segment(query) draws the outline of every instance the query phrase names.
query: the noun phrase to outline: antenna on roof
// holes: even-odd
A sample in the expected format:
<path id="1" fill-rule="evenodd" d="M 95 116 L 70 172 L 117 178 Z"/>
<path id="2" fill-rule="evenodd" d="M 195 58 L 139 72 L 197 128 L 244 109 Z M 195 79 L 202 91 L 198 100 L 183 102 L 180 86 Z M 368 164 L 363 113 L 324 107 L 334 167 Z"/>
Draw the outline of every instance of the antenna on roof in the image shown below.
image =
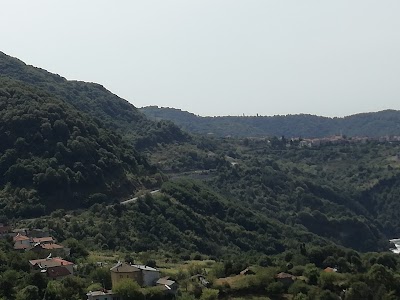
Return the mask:
<path id="1" fill-rule="evenodd" d="M 52 255 L 52 253 L 50 253 L 46 258 L 46 259 L 50 259 Z"/>

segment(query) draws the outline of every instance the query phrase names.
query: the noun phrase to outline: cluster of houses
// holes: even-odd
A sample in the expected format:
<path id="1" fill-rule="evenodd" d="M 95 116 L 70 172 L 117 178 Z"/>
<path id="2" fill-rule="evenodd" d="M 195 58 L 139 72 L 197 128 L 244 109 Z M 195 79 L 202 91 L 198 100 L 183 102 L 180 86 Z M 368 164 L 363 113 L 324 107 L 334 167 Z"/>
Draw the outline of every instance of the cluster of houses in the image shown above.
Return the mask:
<path id="1" fill-rule="evenodd" d="M 37 253 L 46 258 L 31 260 L 29 262 L 31 268 L 38 270 L 49 278 L 55 280 L 60 279 L 73 274 L 76 267 L 72 262 L 62 259 L 70 255 L 70 249 L 57 244 L 55 239 L 49 235 L 49 231 L 38 229 L 17 229 L 13 230 L 9 227 L 0 224 L 0 237 L 12 237 L 15 251 L 32 251 Z M 170 294 L 175 294 L 178 288 L 177 282 L 168 277 L 161 277 L 159 270 L 150 266 L 123 262 L 119 262 L 110 269 L 112 286 L 112 290 L 103 289 L 98 291 L 91 291 L 87 293 L 87 300 L 121 300 L 118 294 L 112 291 L 123 281 L 131 280 L 137 283 L 142 287 L 156 286 L 165 293 Z M 288 273 L 281 272 L 275 276 L 275 280 L 282 283 L 286 286 L 290 285 L 296 280 L 301 278 Z M 191 281 L 199 281 L 202 286 L 209 287 L 210 283 L 203 275 L 198 274 L 191 277 Z M 253 275 L 256 273 L 248 267 L 239 274 L 242 275 Z M 328 267 L 323 272 L 337 272 L 337 269 Z"/>
<path id="2" fill-rule="evenodd" d="M 10 226 L 0 223 L 0 238 L 12 237 L 14 245 L 14 250 L 21 251 L 28 251 L 34 249 L 34 251 L 47 251 L 45 250 L 51 251 L 51 250 L 56 252 L 58 251 L 62 254 L 68 256 L 69 254 L 69 249 L 64 249 L 64 247 L 60 245 L 56 244 L 55 239 L 50 235 L 48 231 L 41 229 L 29 229 L 25 228 L 19 229 L 14 229 Z"/>
<path id="3" fill-rule="evenodd" d="M 119 296 L 115 293 L 113 291 L 117 285 L 121 282 L 125 280 L 131 280 L 136 282 L 143 287 L 156 286 L 166 293 L 174 294 L 177 290 L 178 286 L 176 282 L 168 277 L 161 277 L 158 269 L 149 266 L 136 264 L 131 264 L 123 262 L 119 262 L 110 269 L 111 275 L 112 286 L 112 290 L 90 291 L 92 292 L 87 293 L 87 300 L 119 300 Z"/>
<path id="4" fill-rule="evenodd" d="M 289 273 L 283 272 L 281 272 L 275 275 L 275 279 L 277 282 L 281 282 L 283 285 L 287 287 L 294 283 L 297 280 L 305 280 L 305 277 L 303 276 L 295 276 Z M 338 269 L 337 268 L 327 267 L 323 270 L 323 272 L 328 273 L 334 273 L 338 272 Z"/>
<path id="5" fill-rule="evenodd" d="M 54 257 L 54 258 L 50 255 L 47 257 L 42 259 L 32 260 L 29 261 L 31 268 L 39 270 L 43 273 L 46 273 L 47 277 L 51 279 L 61 279 L 69 275 L 73 275 L 75 266 L 73 263 L 63 259 L 60 257 Z"/>
<path id="6" fill-rule="evenodd" d="M 70 249 L 56 243 L 56 240 L 50 235 L 48 231 L 36 229 L 31 230 L 25 229 L 17 229 L 12 231 L 13 235 L 14 250 L 23 251 L 31 251 L 39 254 L 43 256 L 46 256 L 50 254 L 63 257 L 66 257 L 70 255 Z"/>
<path id="7" fill-rule="evenodd" d="M 12 238 L 14 250 L 22 252 L 31 251 L 39 254 L 38 256 L 43 258 L 29 261 L 31 268 L 39 271 L 51 279 L 57 280 L 74 274 L 76 268 L 75 264 L 63 258 L 70 256 L 70 249 L 63 246 L 57 243 L 55 238 L 51 236 L 47 230 L 39 229 L 13 229 L 9 226 L 0 223 L 0 238 Z M 161 277 L 158 269 L 149 266 L 136 264 L 130 264 L 123 262 L 119 262 L 110 269 L 113 290 L 122 280 L 131 280 L 136 282 L 143 287 L 156 286 L 166 293 L 175 294 L 179 285 L 168 277 Z M 92 291 L 87 294 L 87 300 L 120 300 L 119 296 L 111 290 L 103 289 L 99 291 Z"/>
<path id="8" fill-rule="evenodd" d="M 50 253 L 61 256 L 70 256 L 70 249 L 56 243 L 56 240 L 51 236 L 47 230 L 39 229 L 29 229 L 25 228 L 21 229 L 14 229 L 10 226 L 6 225 L 0 223 L 0 238 L 4 238 L 11 237 L 13 241 L 14 245 L 14 250 L 23 252 L 24 251 L 32 251 L 38 253 L 42 255 L 49 255 Z"/>
<path id="9" fill-rule="evenodd" d="M 321 138 L 307 139 L 301 139 L 299 143 L 300 147 L 318 147 L 322 145 L 331 144 L 345 144 L 366 143 L 372 141 L 381 143 L 390 142 L 400 142 L 400 136 L 392 136 L 392 135 L 377 137 L 357 137 L 347 138 L 341 135 L 334 136 Z"/>
<path id="10" fill-rule="evenodd" d="M 41 259 L 32 260 L 28 261 L 32 269 L 38 270 L 51 279 L 60 279 L 73 274 L 75 266 L 74 263 L 68 261 L 62 258 L 70 256 L 70 249 L 61 245 L 57 244 L 55 238 L 51 236 L 47 230 L 39 229 L 13 229 L 9 226 L 0 223 L 0 238 L 12 238 L 14 251 L 24 252 L 31 251 L 38 254 L 38 257 L 45 257 Z"/>

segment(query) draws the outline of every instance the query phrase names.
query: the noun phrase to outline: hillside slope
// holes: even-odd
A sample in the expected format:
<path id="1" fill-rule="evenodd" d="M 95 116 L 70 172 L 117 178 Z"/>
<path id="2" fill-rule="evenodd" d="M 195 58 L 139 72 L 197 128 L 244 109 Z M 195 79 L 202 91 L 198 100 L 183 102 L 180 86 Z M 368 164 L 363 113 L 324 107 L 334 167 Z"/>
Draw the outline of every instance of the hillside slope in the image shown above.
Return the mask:
<path id="1" fill-rule="evenodd" d="M 98 122 L 53 95 L 18 81 L 0 76 L 0 214 L 15 217 L 40 215 L 57 208 L 83 208 L 97 202 L 111 202 L 131 195 L 146 184 L 151 185 L 156 169 L 150 166 L 145 159 L 123 140 L 121 136 L 110 131 Z"/>
<path id="2" fill-rule="evenodd" d="M 79 110 L 86 113 L 92 117 L 100 120 L 106 127 L 116 131 L 124 136 L 130 141 L 134 142 L 136 147 L 142 148 L 155 145 L 162 142 L 167 143 L 187 140 L 189 137 L 173 124 L 168 122 L 154 122 L 150 120 L 135 107 L 127 101 L 117 96 L 98 84 L 78 81 L 69 81 L 62 77 L 42 69 L 27 65 L 23 62 L 17 59 L 0 52 L 0 74 L 8 77 L 45 90 L 70 104 Z"/>
<path id="3" fill-rule="evenodd" d="M 169 137 L 169 141 L 185 141 L 186 135 L 170 123 L 152 123 L 128 103 L 128 114 L 124 116 L 121 101 L 98 85 L 72 82 L 7 57 L 2 61 L 9 70 L 3 71 L 7 76 L 0 76 L 0 214 L 11 218 L 30 217 L 46 214 L 60 208 L 67 209 L 92 208 L 80 212 L 89 223 L 97 222 L 101 227 L 77 230 L 78 224 L 85 224 L 81 218 L 71 224 L 74 237 L 89 240 L 98 235 L 96 242 L 101 247 L 111 249 L 122 247 L 136 251 L 156 249 L 165 243 L 168 251 L 197 251 L 209 254 L 228 251 L 235 253 L 250 252 L 277 254 L 285 249 L 297 249 L 302 242 L 314 245 L 336 244 L 362 251 L 387 249 L 387 241 L 382 229 L 383 209 L 378 222 L 371 208 L 358 198 L 360 191 L 353 192 L 355 185 L 371 187 L 370 183 L 388 178 L 397 172 L 398 164 L 392 163 L 389 169 L 387 159 L 376 161 L 376 172 L 363 173 L 368 163 L 378 156 L 394 156 L 395 147 L 386 151 L 379 145 L 361 145 L 359 149 L 339 145 L 335 148 L 323 147 L 317 150 L 297 148 L 295 143 L 287 145 L 284 139 L 275 141 L 279 147 L 262 139 L 220 139 L 194 136 L 189 143 L 173 143 L 148 152 L 152 165 L 128 143 L 135 140 L 136 145 L 148 146 Z M 131 195 L 142 188 L 160 188 L 164 194 L 160 197 L 140 199 L 130 206 L 133 210 L 125 209 L 120 205 L 106 206 Z M 181 169 L 199 175 L 204 171 L 211 176 L 201 183 L 187 179 L 185 174 L 177 174 Z M 166 184 L 162 175 L 157 173 L 156 165 L 178 176 Z M 125 243 L 118 234 L 109 235 L 124 226 L 129 229 L 123 234 L 130 237 Z M 351 169 L 346 166 L 338 173 L 334 168 L 345 161 L 355 165 Z M 59 236 L 68 234 L 61 225 Z M 143 121 L 144 126 L 137 130 L 132 130 Z M 222 241 L 228 246 L 222 248 L 218 243 Z M 382 194 L 382 190 L 376 190 L 377 197 Z M 346 184 L 358 179 L 354 185 Z M 188 120 L 194 116 L 186 114 Z"/>
<path id="4" fill-rule="evenodd" d="M 190 132 L 200 134 L 212 134 L 219 136 L 251 137 L 272 136 L 298 137 L 309 138 L 330 136 L 340 134 L 351 136 L 363 136 L 376 137 L 388 135 L 400 135 L 400 111 L 389 110 L 371 113 L 366 113 L 358 114 L 342 118 L 332 118 L 303 114 L 295 115 L 277 116 L 237 117 L 233 116 L 213 117 L 201 117 L 178 109 L 153 106 L 140 108 L 140 110 L 149 117 L 160 120 L 168 120 L 173 122 L 182 128 Z"/>

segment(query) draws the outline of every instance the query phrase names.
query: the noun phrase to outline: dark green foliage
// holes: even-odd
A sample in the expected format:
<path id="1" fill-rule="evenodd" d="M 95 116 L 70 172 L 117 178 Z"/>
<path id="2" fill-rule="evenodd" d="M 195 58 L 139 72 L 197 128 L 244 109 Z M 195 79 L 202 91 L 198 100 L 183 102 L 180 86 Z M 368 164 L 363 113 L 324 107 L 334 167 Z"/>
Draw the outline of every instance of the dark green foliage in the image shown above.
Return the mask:
<path id="1" fill-rule="evenodd" d="M 118 284 L 114 289 L 113 291 L 119 295 L 119 296 L 125 300 L 141 300 L 146 298 L 140 289 L 140 287 L 136 282 L 127 279 L 118 283 Z"/>
<path id="2" fill-rule="evenodd" d="M 167 256 L 169 261 L 212 258 L 218 261 L 210 273 L 221 277 L 235 275 L 249 266 L 255 267 L 256 275 L 243 276 L 243 285 L 227 284 L 219 287 L 219 297 L 251 293 L 277 298 L 288 292 L 296 299 L 375 299 L 395 299 L 400 296 L 399 257 L 390 253 L 361 253 L 368 251 L 388 251 L 388 238 L 400 236 L 399 195 L 399 145 L 370 142 L 363 144 L 325 145 L 315 148 L 306 149 L 280 135 L 328 135 L 340 124 L 349 136 L 367 128 L 371 136 L 387 131 L 387 123 L 397 125 L 397 112 L 388 111 L 342 119 L 329 119 L 310 116 L 205 119 L 209 124 L 197 125 L 192 119 L 204 119 L 186 114 L 193 130 L 213 131 L 218 123 L 217 134 L 225 135 L 234 128 L 236 133 L 255 136 L 279 132 L 279 136 L 267 139 L 222 139 L 211 137 L 189 137 L 170 122 L 151 122 L 128 103 L 95 84 L 67 81 L 63 78 L 23 64 L 0 53 L 0 94 L 0 218 L 2 222 L 15 218 L 25 227 L 50 228 L 53 235 L 71 250 L 71 260 L 80 264 L 75 275 L 59 281 L 49 281 L 38 272 L 32 271 L 27 262 L 32 254 L 13 252 L 10 241 L 0 241 L 0 296 L 9 299 L 84 299 L 86 286 L 111 286 L 109 269 L 84 261 L 90 250 L 121 253 L 127 262 L 138 259 L 152 267 L 163 263 L 148 253 Z M 120 292 L 127 298 L 163 299 L 159 288 L 143 289 L 127 284 Z M 124 206 L 119 201 L 142 189 L 160 189 L 160 194 L 146 194 Z M 176 279 L 189 284 L 185 275 L 206 274 L 206 270 L 195 264 L 184 271 L 179 272 Z M 216 299 L 218 291 L 213 289 L 202 293 L 202 287 L 196 282 L 191 292 L 199 298 Z M 274 275 L 283 271 L 299 276 L 291 286 L 282 284 Z M 321 272 L 326 267 L 337 267 L 338 273 Z M 137 152 L 138 148 L 147 149 L 146 158 Z M 25 220 L 42 214 L 47 216 Z"/>
<path id="3" fill-rule="evenodd" d="M 326 290 L 322 292 L 318 298 L 318 300 L 337 300 L 340 298 L 335 294 L 330 291 Z"/>
<path id="4" fill-rule="evenodd" d="M 100 283 L 102 287 L 107 288 L 105 289 L 110 289 L 112 288 L 111 279 L 111 275 L 109 269 L 110 268 L 94 268 L 94 270 L 89 274 L 89 278 L 94 282 Z"/>
<path id="5" fill-rule="evenodd" d="M 95 203 L 103 203 L 130 196 L 139 188 L 143 187 L 142 179 L 154 173 L 155 168 L 151 167 L 144 158 L 122 140 L 121 136 L 113 133 L 97 124 L 93 120 L 62 101 L 42 91 L 5 78 L 0 78 L 0 84 L 2 92 L 0 96 L 0 183 L 0 201 L 2 214 L 14 217 L 18 216 L 27 217 L 36 216 L 60 207 L 68 208 L 87 207 Z"/>
<path id="6" fill-rule="evenodd" d="M 35 286 L 31 285 L 28 285 L 17 293 L 16 299 L 19 300 L 35 300 L 40 299 L 39 290 L 39 288 Z"/>
<path id="7" fill-rule="evenodd" d="M 43 90 L 54 95 L 73 106 L 78 110 L 87 114 L 94 118 L 98 126 L 102 124 L 103 126 L 118 132 L 134 143 L 139 148 L 151 147 L 155 146 L 159 143 L 172 143 L 176 141 L 186 141 L 190 138 L 172 123 L 167 121 L 155 122 L 148 119 L 131 104 L 125 100 L 111 93 L 99 84 L 76 81 L 68 81 L 64 78 L 58 75 L 50 73 L 42 69 L 30 66 L 15 58 L 9 57 L 0 51 L 0 74 L 20 81 L 32 86 L 39 87 Z M 65 129 L 61 123 L 56 132 L 60 135 L 66 134 Z M 89 130 L 96 131 L 96 126 L 91 126 Z M 0 91 L 0 95 L 5 95 L 8 91 Z"/>
<path id="8" fill-rule="evenodd" d="M 70 248 L 70 257 L 73 259 L 75 259 L 83 257 L 87 257 L 89 254 L 88 252 L 82 244 L 77 240 L 73 238 L 70 238 L 63 242 L 66 247 Z"/>

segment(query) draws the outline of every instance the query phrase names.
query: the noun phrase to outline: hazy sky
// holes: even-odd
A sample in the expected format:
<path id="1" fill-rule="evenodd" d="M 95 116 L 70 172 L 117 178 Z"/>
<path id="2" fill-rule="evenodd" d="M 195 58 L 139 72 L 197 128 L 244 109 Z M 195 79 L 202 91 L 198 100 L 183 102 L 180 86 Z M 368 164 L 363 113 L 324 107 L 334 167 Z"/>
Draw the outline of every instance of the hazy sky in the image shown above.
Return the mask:
<path id="1" fill-rule="evenodd" d="M 89 1 L 20 0 L 0 2 L 0 51 L 70 79 L 97 82 L 139 107 L 149 105 L 176 107 L 202 115 L 263 115 L 307 113 L 331 116 L 340 116 L 361 112 L 400 108 L 400 1 L 336 0 L 332 1 L 282 0 L 163 0 Z"/>

